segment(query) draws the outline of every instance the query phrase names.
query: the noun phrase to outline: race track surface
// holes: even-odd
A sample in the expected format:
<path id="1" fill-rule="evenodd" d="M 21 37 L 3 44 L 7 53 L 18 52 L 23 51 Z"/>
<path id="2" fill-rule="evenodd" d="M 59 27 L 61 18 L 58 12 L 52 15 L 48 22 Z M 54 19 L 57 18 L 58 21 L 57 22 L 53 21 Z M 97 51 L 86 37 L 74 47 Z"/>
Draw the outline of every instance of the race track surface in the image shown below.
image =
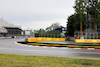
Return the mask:
<path id="1" fill-rule="evenodd" d="M 25 39 L 0 39 L 0 53 L 4 53 L 15 54 L 30 55 L 39 56 L 45 56 L 60 57 L 64 57 L 77 58 L 81 58 L 96 59 L 100 59 L 100 50 L 89 50 L 75 49 L 68 49 L 54 48 L 50 48 L 36 47 L 23 46 L 13 43 L 16 41 L 20 41 Z"/>

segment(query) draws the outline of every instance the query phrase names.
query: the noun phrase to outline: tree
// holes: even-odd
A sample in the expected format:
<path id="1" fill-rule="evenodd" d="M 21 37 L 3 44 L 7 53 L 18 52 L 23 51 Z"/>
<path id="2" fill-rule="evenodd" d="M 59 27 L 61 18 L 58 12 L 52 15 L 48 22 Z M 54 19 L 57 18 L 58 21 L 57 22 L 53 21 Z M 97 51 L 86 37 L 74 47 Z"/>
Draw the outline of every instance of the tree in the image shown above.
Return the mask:
<path id="1" fill-rule="evenodd" d="M 97 10 L 100 14 L 100 1 L 96 4 Z"/>
<path id="2" fill-rule="evenodd" d="M 35 33 L 45 33 L 45 30 L 44 29 L 40 29 L 38 30 L 34 30 Z"/>
<path id="3" fill-rule="evenodd" d="M 97 11 L 97 17 L 96 22 L 99 27 L 100 27 L 100 3 L 99 1 L 96 5 Z"/>
<path id="4" fill-rule="evenodd" d="M 74 10 L 75 8 L 75 13 L 72 15 L 68 17 L 68 21 L 67 24 L 68 22 L 67 27 L 68 34 L 72 36 L 77 29 L 78 31 L 80 26 L 80 34 L 82 37 L 82 31 L 85 29 L 86 23 L 91 22 L 93 23 L 93 28 L 95 31 L 95 25 L 96 23 L 99 27 L 100 25 L 100 1 L 98 0 L 76 0 L 75 3 Z M 88 20 L 90 19 L 93 21 Z"/>
<path id="5" fill-rule="evenodd" d="M 52 25 L 46 28 L 46 31 L 50 31 L 56 29 L 56 28 L 60 28 L 60 26 L 61 28 L 60 23 L 52 23 Z"/>
<path id="6" fill-rule="evenodd" d="M 82 28 L 83 25 L 82 24 L 84 20 L 83 19 L 83 14 L 85 10 L 85 5 L 84 0 L 76 0 L 75 3 L 75 4 L 74 8 L 76 12 L 79 16 L 80 22 L 79 20 L 80 24 L 80 34 L 82 37 L 82 32 L 83 28 L 82 30 L 83 26 Z"/>
<path id="7" fill-rule="evenodd" d="M 38 30 L 34 30 L 36 38 L 37 37 L 39 37 L 39 34 L 45 34 L 45 30 L 44 29 L 40 29 Z"/>
<path id="8" fill-rule="evenodd" d="M 100 21 L 99 19 L 100 17 L 99 18 L 100 12 L 100 4 L 99 0 L 86 0 L 88 1 L 87 4 L 87 12 L 89 16 L 90 14 L 93 25 L 93 29 L 95 32 L 96 28 L 97 23 L 98 25 L 98 19 Z"/>
<path id="9" fill-rule="evenodd" d="M 74 36 L 74 32 L 77 31 L 81 30 L 80 29 L 80 23 L 79 14 L 74 14 L 68 17 L 67 28 L 67 32 L 68 30 L 67 35 L 72 36 Z M 83 23 L 83 29 L 84 31 L 86 24 L 85 26 L 85 21 Z M 86 18 L 85 15 L 86 17 L 85 13 L 83 16 L 84 18 L 83 17 L 84 21 Z"/>

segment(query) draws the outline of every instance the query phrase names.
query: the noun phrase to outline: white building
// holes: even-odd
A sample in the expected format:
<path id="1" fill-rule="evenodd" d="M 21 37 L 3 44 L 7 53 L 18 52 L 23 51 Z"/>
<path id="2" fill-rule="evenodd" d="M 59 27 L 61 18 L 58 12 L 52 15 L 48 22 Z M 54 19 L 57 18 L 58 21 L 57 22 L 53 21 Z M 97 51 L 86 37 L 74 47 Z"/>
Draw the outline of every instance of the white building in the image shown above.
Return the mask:
<path id="1" fill-rule="evenodd" d="M 6 21 L 2 19 L 0 19 L 0 36 L 13 35 L 21 35 L 21 30 L 22 32 L 21 28 L 18 27 L 13 25 L 14 24 L 11 24 Z"/>
<path id="2" fill-rule="evenodd" d="M 22 33 L 22 35 L 32 35 L 33 37 L 34 33 L 31 31 L 33 30 L 24 30 Z"/>

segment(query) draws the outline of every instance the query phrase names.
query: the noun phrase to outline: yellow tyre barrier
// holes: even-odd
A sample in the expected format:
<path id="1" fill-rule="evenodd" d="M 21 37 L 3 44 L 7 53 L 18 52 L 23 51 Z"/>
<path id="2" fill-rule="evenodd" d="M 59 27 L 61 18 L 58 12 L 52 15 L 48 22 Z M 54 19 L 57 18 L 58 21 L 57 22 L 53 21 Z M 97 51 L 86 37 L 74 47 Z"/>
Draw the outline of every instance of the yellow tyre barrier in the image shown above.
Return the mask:
<path id="1" fill-rule="evenodd" d="M 65 39 L 63 38 L 28 38 L 28 42 L 32 42 L 41 41 L 65 41 Z"/>
<path id="2" fill-rule="evenodd" d="M 58 44 L 52 44 L 40 43 L 36 43 L 36 41 L 65 41 L 65 39 L 63 38 L 45 38 L 40 37 L 36 38 L 28 38 L 27 41 L 29 45 L 35 45 L 48 46 L 52 46 L 63 47 L 61 46 L 66 47 L 77 47 L 81 48 L 79 47 L 84 48 L 100 48 L 100 46 L 97 44 L 96 43 L 99 43 L 100 43 L 100 39 L 76 39 L 76 42 L 79 43 L 95 43 L 94 45 L 95 46 L 90 46 L 86 45 L 88 46 L 84 45 L 80 45 L 76 44 L 77 45 L 72 45 Z M 33 42 L 35 43 L 30 43 Z M 97 46 L 96 47 L 96 45 L 97 45 Z"/>
<path id="3" fill-rule="evenodd" d="M 76 39 L 76 43 L 100 43 L 100 39 Z"/>

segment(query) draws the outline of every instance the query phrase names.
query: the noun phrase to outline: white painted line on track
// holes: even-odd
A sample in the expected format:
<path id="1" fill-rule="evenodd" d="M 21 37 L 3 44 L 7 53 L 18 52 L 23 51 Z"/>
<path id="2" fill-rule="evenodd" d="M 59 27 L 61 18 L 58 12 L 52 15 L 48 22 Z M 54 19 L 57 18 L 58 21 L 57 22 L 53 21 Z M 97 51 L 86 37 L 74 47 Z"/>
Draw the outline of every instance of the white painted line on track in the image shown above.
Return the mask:
<path id="1" fill-rule="evenodd" d="M 82 49 L 80 48 L 73 48 L 76 49 Z"/>
<path id="2" fill-rule="evenodd" d="M 88 50 L 94 50 L 94 48 L 88 48 Z"/>

